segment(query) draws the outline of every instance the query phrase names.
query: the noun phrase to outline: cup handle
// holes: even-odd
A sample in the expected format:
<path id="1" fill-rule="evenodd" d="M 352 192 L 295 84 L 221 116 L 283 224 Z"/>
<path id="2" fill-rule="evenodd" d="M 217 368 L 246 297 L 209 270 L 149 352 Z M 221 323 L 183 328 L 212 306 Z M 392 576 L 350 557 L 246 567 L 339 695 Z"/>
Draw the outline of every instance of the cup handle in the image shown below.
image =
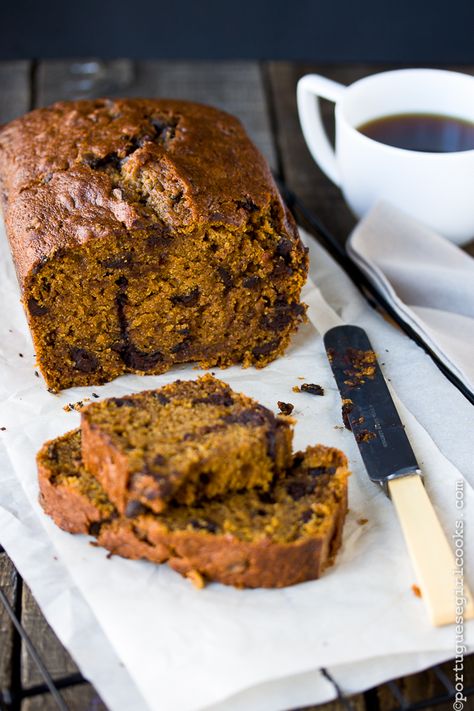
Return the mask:
<path id="1" fill-rule="evenodd" d="M 319 96 L 334 102 L 338 101 L 346 87 L 332 80 L 317 74 L 309 74 L 300 79 L 297 86 L 297 103 L 300 122 L 304 137 L 312 156 L 326 175 L 339 187 L 341 180 L 334 150 L 326 135 L 321 116 Z"/>

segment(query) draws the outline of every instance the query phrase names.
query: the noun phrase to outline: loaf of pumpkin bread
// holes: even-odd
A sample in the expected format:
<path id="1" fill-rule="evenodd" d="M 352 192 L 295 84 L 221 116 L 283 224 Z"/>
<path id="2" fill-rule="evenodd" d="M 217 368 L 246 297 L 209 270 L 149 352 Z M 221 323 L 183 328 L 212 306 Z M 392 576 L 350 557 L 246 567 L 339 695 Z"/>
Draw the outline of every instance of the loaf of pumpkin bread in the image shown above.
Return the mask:
<path id="1" fill-rule="evenodd" d="M 160 514 L 136 510 L 132 516 L 121 516 L 109 499 L 97 479 L 86 470 L 81 460 L 81 430 L 76 430 L 44 445 L 38 456 L 38 464 L 41 504 L 58 526 L 72 533 L 88 533 L 96 537 L 99 544 L 114 554 L 133 559 L 145 559 L 157 563 L 167 562 L 174 570 L 188 577 L 200 587 L 207 579 L 239 587 L 282 587 L 318 578 L 326 567 L 332 563 L 341 543 L 343 525 L 347 507 L 347 460 L 339 450 L 319 445 L 295 454 L 291 465 L 286 472 L 275 475 L 268 490 L 257 487 L 199 501 L 190 506 L 175 503 Z"/>
<path id="2" fill-rule="evenodd" d="M 178 362 L 197 361 L 204 367 L 237 364 L 263 366 L 283 352 L 306 310 L 298 298 L 307 273 L 307 256 L 294 224 L 279 195 L 266 162 L 246 134 L 238 120 L 214 108 L 181 101 L 133 99 L 115 100 L 102 99 L 60 103 L 32 112 L 6 125 L 0 132 L 0 183 L 4 217 L 39 366 L 49 388 L 54 391 L 72 386 L 104 383 L 125 372 L 160 374 Z"/>

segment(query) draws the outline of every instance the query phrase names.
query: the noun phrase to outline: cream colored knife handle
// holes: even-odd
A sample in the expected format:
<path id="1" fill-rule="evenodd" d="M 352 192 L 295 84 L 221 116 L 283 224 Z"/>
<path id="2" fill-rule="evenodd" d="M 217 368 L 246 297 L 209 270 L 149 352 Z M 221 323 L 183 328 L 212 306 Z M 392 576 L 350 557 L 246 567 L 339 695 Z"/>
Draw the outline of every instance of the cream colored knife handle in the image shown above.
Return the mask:
<path id="1" fill-rule="evenodd" d="M 424 601 L 427 606 L 432 624 L 437 626 L 456 622 L 455 588 L 456 584 L 456 567 L 454 555 L 445 535 L 419 474 L 397 478 L 388 482 L 389 492 L 396 509 Z M 464 609 L 464 619 L 474 618 L 474 606 L 472 596 L 468 589 L 466 580 L 464 583 L 464 598 L 466 602 Z"/>

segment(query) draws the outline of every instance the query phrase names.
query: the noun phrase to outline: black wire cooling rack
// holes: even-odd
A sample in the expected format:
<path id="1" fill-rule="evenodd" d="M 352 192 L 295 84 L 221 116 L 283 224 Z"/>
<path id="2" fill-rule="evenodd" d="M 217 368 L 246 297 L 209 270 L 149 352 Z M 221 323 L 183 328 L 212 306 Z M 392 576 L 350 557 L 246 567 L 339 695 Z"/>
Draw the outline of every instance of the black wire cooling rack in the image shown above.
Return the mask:
<path id="1" fill-rule="evenodd" d="M 18 612 L 8 599 L 5 591 L 0 588 L 0 602 L 11 621 L 14 629 L 13 644 L 17 649 L 24 648 L 40 675 L 42 683 L 24 687 L 21 681 L 21 668 L 13 669 L 11 675 L 12 683 L 0 689 L 0 711 L 21 711 L 25 700 L 39 697 L 44 699 L 46 694 L 50 697 L 48 708 L 56 708 L 62 711 L 69 711 L 70 708 L 60 693 L 75 686 L 89 684 L 79 672 L 55 679 L 48 670 L 48 661 L 44 659 L 33 643 L 23 626 Z M 387 682 L 379 687 L 368 690 L 363 695 L 364 711 L 418 711 L 453 702 L 455 698 L 455 688 L 452 680 L 443 666 L 435 665 L 431 669 L 433 693 L 429 693 L 426 697 L 413 699 L 406 688 L 408 679 L 414 679 L 417 675 Z M 347 711 L 361 711 L 361 703 L 355 704 L 347 697 L 329 672 L 321 668 L 321 672 L 334 687 L 339 706 Z M 474 683 L 470 683 L 465 686 L 463 694 L 467 699 L 465 706 L 466 711 L 470 708 L 474 697 Z M 21 666 L 21 655 L 17 655 L 16 664 Z M 380 692 L 385 689 L 383 705 Z M 17 577 L 21 587 L 22 581 L 18 572 Z"/>

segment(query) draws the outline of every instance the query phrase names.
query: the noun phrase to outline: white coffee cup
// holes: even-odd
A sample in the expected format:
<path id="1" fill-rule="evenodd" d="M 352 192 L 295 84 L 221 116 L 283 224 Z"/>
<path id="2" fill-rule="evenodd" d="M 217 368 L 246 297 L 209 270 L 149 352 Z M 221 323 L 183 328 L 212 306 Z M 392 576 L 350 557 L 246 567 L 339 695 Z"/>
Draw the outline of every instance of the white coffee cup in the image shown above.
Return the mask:
<path id="1" fill-rule="evenodd" d="M 378 199 L 385 199 L 459 245 L 474 236 L 474 150 L 444 153 L 430 153 L 398 148 L 381 143 L 362 134 L 357 128 L 368 121 L 385 116 L 410 113 L 439 114 L 474 121 L 474 77 L 460 73 L 433 69 L 403 69 L 380 73 L 362 79 L 347 87 L 317 74 L 306 75 L 298 81 L 297 95 L 299 116 L 304 137 L 314 159 L 330 179 L 340 187 L 349 206 L 356 216 L 362 217 Z M 319 102 L 315 97 L 321 97 L 335 102 L 336 140 L 334 150 L 327 137 L 322 123 Z"/>

